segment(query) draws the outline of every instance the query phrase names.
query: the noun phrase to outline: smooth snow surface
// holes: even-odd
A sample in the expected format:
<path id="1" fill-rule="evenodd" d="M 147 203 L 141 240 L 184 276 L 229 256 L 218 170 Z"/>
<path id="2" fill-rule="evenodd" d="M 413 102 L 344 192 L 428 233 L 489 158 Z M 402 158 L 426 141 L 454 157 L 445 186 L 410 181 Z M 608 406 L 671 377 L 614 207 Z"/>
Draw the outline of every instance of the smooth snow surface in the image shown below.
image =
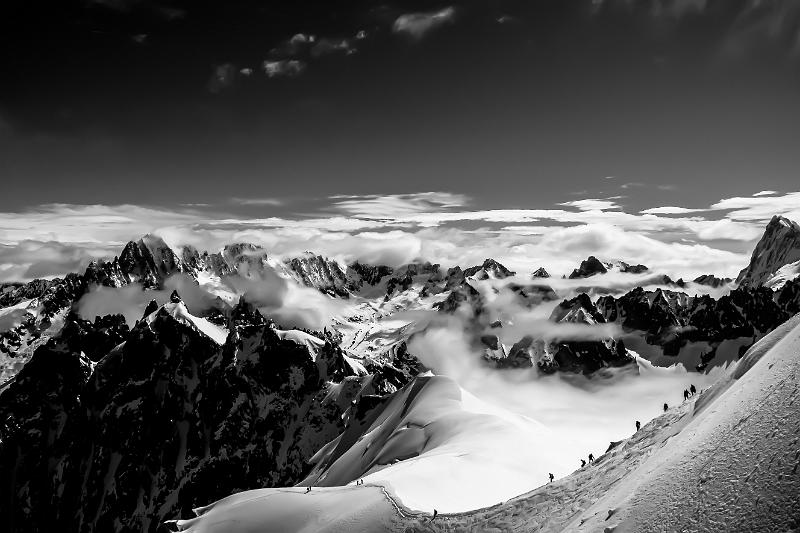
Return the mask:
<path id="1" fill-rule="evenodd" d="M 260 489 L 238 493 L 195 511 L 199 516 L 194 519 L 177 521 L 178 530 L 193 533 L 283 533 L 292 532 L 315 533 L 368 533 L 376 531 L 393 531 L 396 520 L 395 509 L 386 498 L 381 487 L 365 485 L 356 487 L 313 488 L 308 494 L 303 487 L 272 489 Z"/>
<path id="2" fill-rule="evenodd" d="M 387 484 L 408 508 L 427 511 L 435 508 L 441 512 L 456 512 L 495 504 L 542 483 L 552 459 L 549 452 L 550 431 L 539 423 L 485 403 L 462 389 L 451 379 L 439 376 L 418 378 L 397 394 L 367 428 L 352 428 L 339 438 L 337 443 L 320 459 L 321 463 L 301 485 L 337 486 L 363 479 L 365 483 Z"/>

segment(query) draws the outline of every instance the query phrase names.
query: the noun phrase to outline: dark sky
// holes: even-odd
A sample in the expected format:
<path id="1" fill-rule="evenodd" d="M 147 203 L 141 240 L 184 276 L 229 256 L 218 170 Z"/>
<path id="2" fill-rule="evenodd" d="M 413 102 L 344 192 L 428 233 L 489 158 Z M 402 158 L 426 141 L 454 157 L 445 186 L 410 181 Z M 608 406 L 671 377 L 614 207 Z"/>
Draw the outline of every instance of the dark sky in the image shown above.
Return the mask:
<path id="1" fill-rule="evenodd" d="M 796 190 L 800 165 L 800 3 L 793 0 L 580 0 L 375 3 L 331 0 L 324 2 L 95 0 L 45 2 L 14 0 L 3 5 L 0 20 L 0 144 L 1 210 L 10 211 L 45 202 L 170 205 L 193 203 L 221 204 L 231 197 L 272 197 L 298 200 L 270 210 L 297 210 L 307 200 L 337 194 L 384 194 L 437 190 L 465 193 L 482 207 L 543 207 L 572 197 L 625 194 L 642 208 L 660 205 L 704 206 L 723 197 L 767 190 Z M 287 42 L 296 33 L 314 37 L 314 42 Z M 263 61 L 273 62 L 272 77 L 263 70 Z"/>

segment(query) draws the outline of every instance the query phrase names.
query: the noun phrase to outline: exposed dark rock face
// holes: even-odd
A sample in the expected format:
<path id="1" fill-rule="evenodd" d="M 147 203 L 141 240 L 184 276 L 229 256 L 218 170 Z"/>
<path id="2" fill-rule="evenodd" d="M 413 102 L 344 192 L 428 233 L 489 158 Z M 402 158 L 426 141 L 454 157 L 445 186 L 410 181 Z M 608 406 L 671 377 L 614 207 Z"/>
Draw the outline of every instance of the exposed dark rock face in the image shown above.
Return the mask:
<path id="1" fill-rule="evenodd" d="M 394 270 L 390 267 L 381 265 L 379 266 L 370 266 L 356 261 L 355 263 L 351 264 L 349 268 L 353 270 L 359 277 L 362 281 L 372 286 L 377 285 L 383 278 L 391 275 Z"/>
<path id="2" fill-rule="evenodd" d="M 637 330 L 645 333 L 645 339 L 648 344 L 662 346 L 664 355 L 677 355 L 682 347 L 689 342 L 708 342 L 713 348 L 723 341 L 746 337 L 757 339 L 769 332 L 800 310 L 800 283 L 790 280 L 779 290 L 774 292 L 764 287 L 753 288 L 741 287 L 718 299 L 707 295 L 692 296 L 679 292 L 661 290 L 649 291 L 637 288 L 618 298 L 603 296 L 597 300 L 597 308 L 607 322 L 616 322 L 627 330 Z M 703 370 L 714 357 L 713 350 L 705 355 L 698 368 Z"/>
<path id="3" fill-rule="evenodd" d="M 445 313 L 452 314 L 458 311 L 463 305 L 468 311 L 470 317 L 477 317 L 484 312 L 484 301 L 482 295 L 474 287 L 465 281 L 452 290 L 446 299 L 438 303 L 433 307 L 441 313 Z"/>
<path id="4" fill-rule="evenodd" d="M 25 313 L 19 325 L 4 332 L 0 333 L 0 354 L 12 357 L 20 356 L 20 350 L 28 350 L 33 343 L 47 341 L 46 337 L 39 340 L 52 323 L 57 314 L 70 308 L 86 292 L 86 284 L 82 276 L 75 274 L 69 274 L 62 279 L 58 278 L 49 281 L 35 280 L 23 285 L 14 284 L 12 290 L 7 290 L 4 294 L 9 305 L 15 305 L 30 298 L 38 299 L 39 307 L 39 313 Z"/>
<path id="5" fill-rule="evenodd" d="M 7 307 L 15 305 L 24 300 L 28 300 L 41 297 L 54 284 L 59 282 L 59 279 L 50 280 L 35 279 L 27 283 L 6 283 L 0 284 L 0 307 Z"/>
<path id="6" fill-rule="evenodd" d="M 555 322 L 562 322 L 583 323 L 592 324 L 600 322 L 606 322 L 606 320 L 586 293 L 582 293 L 571 299 L 562 301 L 551 313 L 550 319 Z"/>
<path id="7" fill-rule="evenodd" d="M 544 373 L 552 373 L 557 371 L 590 374 L 603 368 L 623 366 L 633 362 L 633 358 L 628 352 L 622 339 L 609 338 L 594 340 L 564 340 L 554 339 L 547 342 L 530 343 L 530 346 L 536 348 L 533 358 Z M 582 293 L 572 299 L 563 301 L 552 313 L 550 319 L 555 322 L 595 325 L 607 322 L 605 317 L 587 294 Z"/>
<path id="8" fill-rule="evenodd" d="M 374 376 L 351 377 L 341 349 L 328 341 L 314 354 L 306 346 L 280 338 L 267 320 L 243 300 L 230 313 L 228 340 L 222 347 L 162 306 L 129 331 L 120 317 L 102 317 L 92 323 L 70 315 L 61 334 L 36 351 L 33 358 L 0 396 L 0 474 L 4 480 L 0 494 L 0 518 L 10 531 L 157 531 L 164 517 L 190 514 L 192 508 L 244 489 L 297 483 L 307 472 L 311 455 L 344 430 L 343 415 L 358 394 L 380 392 L 370 385 Z M 392 380 L 400 388 L 411 376 L 410 356 L 401 349 L 393 365 L 375 365 L 381 379 Z M 338 394 L 330 394 L 329 382 L 349 382 Z M 83 352 L 98 360 L 94 368 Z"/>
<path id="9" fill-rule="evenodd" d="M 780 216 L 774 216 L 768 224 L 764 234 L 754 250 L 749 265 L 741 271 L 736 281 L 741 287 L 759 286 L 768 280 L 780 267 L 800 260 L 800 226 L 795 222 Z"/>
<path id="10" fill-rule="evenodd" d="M 709 274 L 705 274 L 697 277 L 693 281 L 698 284 L 708 286 L 713 288 L 717 288 L 725 285 L 733 281 L 731 278 L 719 278 L 713 275 Z"/>
<path id="11" fill-rule="evenodd" d="M 416 277 L 428 276 L 427 283 L 428 286 L 435 286 L 442 278 L 441 270 L 439 264 L 434 264 L 427 262 L 422 263 L 413 263 L 405 266 L 404 269 L 399 269 L 394 272 L 395 275 L 387 281 L 386 291 L 387 297 L 392 295 L 396 292 L 402 292 L 408 290 L 414 282 Z"/>
<path id="12" fill-rule="evenodd" d="M 533 278 L 547 278 L 551 277 L 549 273 L 542 267 L 540 267 L 531 274 L 532 279 Z"/>
<path id="13" fill-rule="evenodd" d="M 649 270 L 647 266 L 641 264 L 631 265 L 625 262 L 620 261 L 618 264 L 621 272 L 625 273 L 638 274 L 646 272 Z"/>
<path id="14" fill-rule="evenodd" d="M 569 275 L 569 279 L 584 278 L 596 275 L 597 274 L 604 274 L 608 272 L 606 265 L 600 261 L 594 256 L 589 256 L 586 260 L 582 261 L 580 267 L 576 269 Z"/>
<path id="15" fill-rule="evenodd" d="M 315 254 L 308 254 L 302 257 L 298 257 L 287 260 L 285 264 L 290 274 L 298 280 L 301 284 L 318 289 L 322 292 L 333 296 L 348 297 L 350 293 L 358 289 L 357 285 L 336 262 Z"/>
<path id="16" fill-rule="evenodd" d="M 77 527 L 69 521 L 74 520 L 81 492 L 65 492 L 66 484 L 75 477 L 80 468 L 71 454 L 74 441 L 81 438 L 86 426 L 85 411 L 81 401 L 81 394 L 92 372 L 91 361 L 68 348 L 67 343 L 51 339 L 45 346 L 39 348 L 13 381 L 0 395 L 0 480 L 0 517 L 5 531 L 44 532 L 53 531 L 58 524 L 64 524 L 65 530 L 76 531 Z"/>

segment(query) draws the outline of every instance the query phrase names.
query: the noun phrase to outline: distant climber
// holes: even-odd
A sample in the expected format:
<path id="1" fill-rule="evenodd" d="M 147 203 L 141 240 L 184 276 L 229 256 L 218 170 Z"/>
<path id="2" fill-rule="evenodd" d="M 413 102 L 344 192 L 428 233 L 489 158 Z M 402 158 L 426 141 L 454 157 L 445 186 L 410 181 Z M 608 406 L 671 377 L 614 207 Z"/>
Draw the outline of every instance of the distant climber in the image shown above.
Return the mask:
<path id="1" fill-rule="evenodd" d="M 581 459 L 581 464 L 582 462 L 581 466 L 582 468 L 586 466 L 586 461 L 583 459 Z"/>
<path id="2" fill-rule="evenodd" d="M 311 486 L 308 486 L 305 493 L 306 493 L 306 494 L 311 492 Z"/>
<path id="3" fill-rule="evenodd" d="M 554 475 L 551 473 L 549 473 L 549 478 L 551 483 L 554 479 Z"/>
<path id="4" fill-rule="evenodd" d="M 433 511 L 433 515 L 432 516 L 431 521 L 435 520 L 438 514 L 438 512 L 435 508 Z"/>
<path id="5" fill-rule="evenodd" d="M 594 462 L 594 458 L 593 454 L 589 453 L 591 454 L 588 455 L 589 463 L 593 463 Z"/>
<path id="6" fill-rule="evenodd" d="M 664 412 L 668 411 L 669 407 L 667 403 L 664 403 L 663 410 L 664 408 Z"/>
<path id="7" fill-rule="evenodd" d="M 636 428 L 637 433 L 640 430 L 641 426 L 640 420 L 639 422 L 638 420 L 635 422 Z"/>
<path id="8" fill-rule="evenodd" d="M 693 384 L 691 384 L 689 389 L 692 396 L 693 396 L 696 394 L 697 390 Z"/>
<path id="9" fill-rule="evenodd" d="M 688 400 L 689 395 L 690 395 L 689 391 L 685 389 L 683 392 L 685 402 L 687 400 Z"/>

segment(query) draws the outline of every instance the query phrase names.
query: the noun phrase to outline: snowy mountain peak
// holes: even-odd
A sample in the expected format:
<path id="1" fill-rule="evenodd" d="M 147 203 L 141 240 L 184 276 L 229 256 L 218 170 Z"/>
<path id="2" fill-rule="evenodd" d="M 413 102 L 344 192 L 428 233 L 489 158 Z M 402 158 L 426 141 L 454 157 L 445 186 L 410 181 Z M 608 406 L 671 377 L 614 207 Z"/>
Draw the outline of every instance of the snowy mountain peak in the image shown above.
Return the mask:
<path id="1" fill-rule="evenodd" d="M 769 222 L 761 239 L 758 243 L 752 255 L 750 265 L 741 271 L 736 281 L 741 286 L 758 286 L 763 285 L 775 275 L 777 271 L 786 265 L 800 260 L 800 225 L 784 217 L 775 215 Z"/>
<path id="2" fill-rule="evenodd" d="M 479 280 L 492 279 L 503 279 L 515 275 L 515 272 L 511 271 L 495 260 L 488 257 L 480 266 L 474 266 L 466 269 L 464 272 L 465 277 L 474 277 Z"/>

